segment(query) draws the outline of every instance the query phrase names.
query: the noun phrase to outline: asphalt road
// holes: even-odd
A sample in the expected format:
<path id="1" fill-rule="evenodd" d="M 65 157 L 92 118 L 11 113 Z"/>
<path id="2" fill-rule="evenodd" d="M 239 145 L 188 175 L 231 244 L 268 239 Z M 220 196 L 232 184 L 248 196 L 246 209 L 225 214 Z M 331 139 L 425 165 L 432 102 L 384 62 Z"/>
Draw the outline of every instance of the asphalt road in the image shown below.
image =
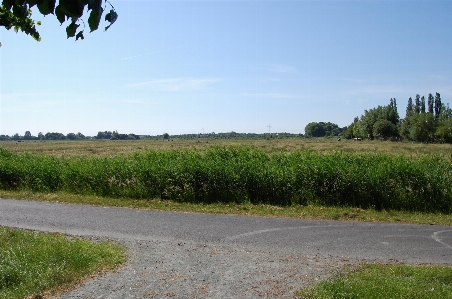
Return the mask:
<path id="1" fill-rule="evenodd" d="M 264 251 L 310 256 L 339 257 L 380 261 L 398 261 L 406 263 L 421 263 L 452 264 L 452 227 L 446 226 L 330 221 L 323 221 L 205 214 L 154 211 L 90 206 L 56 203 L 48 203 L 18 200 L 0 199 L 0 225 L 41 231 L 58 232 L 77 235 L 114 238 L 126 240 L 145 241 L 155 240 L 181 242 L 193 242 L 200 244 L 232 245 L 243 248 L 257 248 Z"/>

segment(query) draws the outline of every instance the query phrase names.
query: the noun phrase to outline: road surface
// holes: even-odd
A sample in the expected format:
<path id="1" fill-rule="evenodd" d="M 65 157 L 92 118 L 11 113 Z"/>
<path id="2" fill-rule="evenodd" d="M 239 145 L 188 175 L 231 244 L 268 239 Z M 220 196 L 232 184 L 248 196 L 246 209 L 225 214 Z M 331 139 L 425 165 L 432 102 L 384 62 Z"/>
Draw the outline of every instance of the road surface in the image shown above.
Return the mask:
<path id="1" fill-rule="evenodd" d="M 0 225 L 42 231 L 63 233 L 103 239 L 116 239 L 130 247 L 131 262 L 118 273 L 98 277 L 73 291 L 63 295 L 64 298 L 117 298 L 122 297 L 147 298 L 218 298 L 291 297 L 295 289 L 303 287 L 336 271 L 345 265 L 364 261 L 447 264 L 452 266 L 452 227 L 445 226 L 308 220 L 205 214 L 172 212 L 51 203 L 17 200 L 0 199 Z"/>

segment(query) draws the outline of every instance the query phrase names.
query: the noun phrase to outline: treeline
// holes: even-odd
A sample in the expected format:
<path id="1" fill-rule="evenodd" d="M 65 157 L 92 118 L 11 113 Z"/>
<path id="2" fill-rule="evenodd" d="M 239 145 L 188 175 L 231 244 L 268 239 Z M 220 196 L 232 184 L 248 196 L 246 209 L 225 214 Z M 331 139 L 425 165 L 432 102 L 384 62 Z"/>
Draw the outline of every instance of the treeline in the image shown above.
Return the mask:
<path id="1" fill-rule="evenodd" d="M 365 110 L 363 115 L 354 118 L 354 120 L 348 127 L 340 128 L 335 124 L 327 122 L 313 122 L 308 124 L 305 128 L 305 133 L 306 137 L 342 136 L 349 139 L 354 138 L 388 140 L 400 140 L 404 139 L 412 141 L 431 143 L 452 143 L 452 110 L 449 106 L 442 103 L 440 94 L 436 93 L 435 97 L 430 93 L 426 98 L 417 94 L 414 100 L 410 97 L 407 105 L 405 118 L 401 119 L 398 112 L 396 99 L 391 97 L 389 105 L 385 106 L 379 106 L 369 110 Z"/>
<path id="2" fill-rule="evenodd" d="M 116 131 L 107 131 L 101 132 L 100 130 L 96 136 L 86 136 L 79 132 L 77 134 L 73 133 L 69 133 L 65 136 L 63 133 L 53 132 L 49 132 L 44 135 L 41 131 L 37 136 L 33 136 L 30 131 L 26 131 L 24 135 L 22 136 L 17 133 L 12 136 L 4 135 L 0 135 L 0 140 L 5 141 L 11 140 L 12 141 L 43 140 L 74 140 L 97 139 L 122 140 L 133 140 L 140 139 L 140 136 L 132 133 L 130 134 L 121 134 Z"/>
<path id="3" fill-rule="evenodd" d="M 4 141 L 13 140 L 11 141 L 32 140 L 75 140 L 90 139 L 93 137 L 87 137 L 81 133 L 80 132 L 76 134 L 74 133 L 70 133 L 66 135 L 56 132 L 49 132 L 45 134 L 44 135 L 41 131 L 37 136 L 31 135 L 30 131 L 26 131 L 24 135 L 22 136 L 17 133 L 11 136 L 7 135 L 0 135 L 0 140 Z"/>
<path id="4" fill-rule="evenodd" d="M 303 134 L 294 134 L 285 132 L 279 133 L 238 133 L 233 131 L 224 133 L 214 133 L 216 132 L 206 133 L 188 134 L 170 135 L 167 133 L 160 135 L 137 135 L 132 133 L 128 134 L 121 134 L 116 131 L 99 131 L 96 136 L 86 136 L 79 132 L 77 134 L 71 133 L 65 135 L 61 133 L 53 132 L 44 134 L 40 132 L 38 136 L 34 136 L 27 130 L 24 135 L 19 135 L 17 132 L 14 136 L 0 135 L 0 141 L 11 141 L 42 140 L 86 140 L 84 139 L 93 140 L 127 140 L 150 139 L 154 140 L 159 139 L 167 140 L 174 139 L 186 139 L 184 140 L 193 139 L 205 138 L 214 139 L 279 139 L 299 137 L 303 137 Z"/>

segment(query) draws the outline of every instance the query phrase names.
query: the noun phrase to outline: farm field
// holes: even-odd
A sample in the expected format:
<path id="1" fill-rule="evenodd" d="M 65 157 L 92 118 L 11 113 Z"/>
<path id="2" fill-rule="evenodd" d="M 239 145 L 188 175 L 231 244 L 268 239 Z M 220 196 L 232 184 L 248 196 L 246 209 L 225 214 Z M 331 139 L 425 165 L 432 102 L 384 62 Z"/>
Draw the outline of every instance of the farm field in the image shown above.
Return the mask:
<path id="1" fill-rule="evenodd" d="M 14 142 L 10 141 L 0 142 L 0 147 L 15 153 L 27 153 L 69 157 L 82 156 L 105 156 L 121 154 L 130 154 L 136 152 L 150 150 L 177 150 L 196 149 L 201 151 L 214 146 L 237 146 L 244 145 L 254 147 L 268 153 L 312 150 L 321 153 L 330 153 L 336 151 L 341 151 L 359 153 L 385 153 L 393 155 L 403 154 L 408 156 L 431 155 L 439 155 L 448 159 L 452 159 L 452 144 L 427 144 L 407 142 L 371 141 L 363 141 L 359 142 L 343 139 L 339 141 L 335 138 L 312 138 L 272 139 L 268 140 L 260 139 L 235 140 L 231 139 L 208 139 L 200 138 L 195 140 L 181 140 L 175 139 L 169 141 L 159 140 L 133 140 L 121 141 L 99 140 L 67 141 L 38 141 Z"/>

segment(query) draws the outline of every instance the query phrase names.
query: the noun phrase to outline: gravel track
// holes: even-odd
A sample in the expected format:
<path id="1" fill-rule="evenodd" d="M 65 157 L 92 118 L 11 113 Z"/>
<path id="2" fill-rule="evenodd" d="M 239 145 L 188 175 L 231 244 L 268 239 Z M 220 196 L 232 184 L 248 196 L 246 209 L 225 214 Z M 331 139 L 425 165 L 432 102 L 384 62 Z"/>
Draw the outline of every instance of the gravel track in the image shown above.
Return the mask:
<path id="1" fill-rule="evenodd" d="M 129 249 L 130 259 L 126 266 L 117 272 L 99 276 L 70 292 L 63 294 L 61 298 L 207 298 L 294 298 L 294 291 L 323 279 L 340 270 L 346 265 L 357 262 L 346 258 L 311 256 L 304 256 L 292 254 L 280 254 L 247 247 L 227 246 L 216 244 L 202 244 L 194 242 L 189 242 L 134 240 L 121 240 Z"/>

